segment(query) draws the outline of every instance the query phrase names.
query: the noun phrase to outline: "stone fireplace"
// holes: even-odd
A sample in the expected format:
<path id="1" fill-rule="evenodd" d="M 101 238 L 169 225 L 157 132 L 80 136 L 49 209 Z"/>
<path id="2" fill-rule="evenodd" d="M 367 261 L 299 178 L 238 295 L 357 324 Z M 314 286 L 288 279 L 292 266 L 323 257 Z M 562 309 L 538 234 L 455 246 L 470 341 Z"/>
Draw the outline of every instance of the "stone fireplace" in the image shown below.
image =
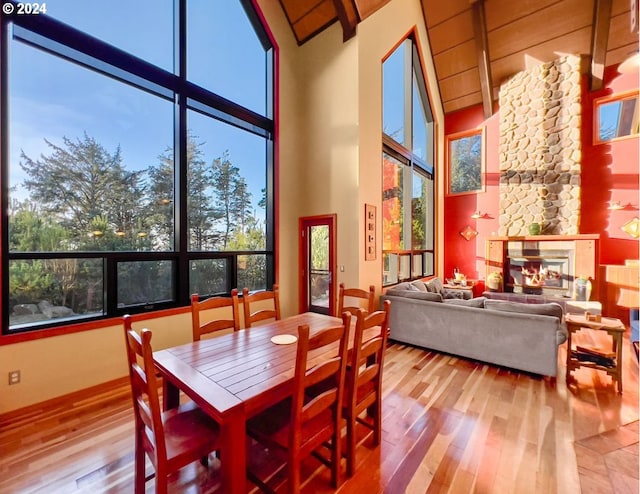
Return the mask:
<path id="1" fill-rule="evenodd" d="M 585 61 L 579 56 L 568 55 L 548 63 L 543 63 L 520 73 L 501 85 L 499 97 L 500 108 L 499 137 L 499 234 L 487 239 L 486 273 L 499 272 L 503 277 L 502 291 L 567 298 L 572 296 L 575 279 L 582 276 L 590 278 L 597 294 L 597 265 L 599 235 L 579 235 L 581 190 L 581 125 L 581 78 Z M 541 224 L 541 234 L 530 233 L 530 224 Z"/>
<path id="2" fill-rule="evenodd" d="M 505 236 L 520 236 L 529 234 L 529 225 L 536 223 L 542 224 L 542 234 L 565 235 L 576 235 L 579 230 L 581 155 L 581 58 L 577 56 L 565 56 L 555 61 L 543 64 L 518 74 L 501 86 L 499 95 L 500 109 L 499 153 L 500 159 L 499 211 L 500 217 L 499 234 Z"/>
<path id="3" fill-rule="evenodd" d="M 509 241 L 507 245 L 506 270 L 507 276 L 506 285 L 515 293 L 522 293 L 569 297 L 573 290 L 575 255 L 574 242 L 524 241 Z"/>
<path id="4" fill-rule="evenodd" d="M 486 266 L 486 276 L 493 272 L 503 273 L 503 285 L 498 291 L 566 298 L 572 298 L 575 280 L 580 277 L 588 278 L 592 281 L 594 293 L 598 294 L 598 281 L 599 235 L 589 234 L 567 236 L 563 235 L 552 235 L 489 237 L 487 241 L 485 262 Z"/>

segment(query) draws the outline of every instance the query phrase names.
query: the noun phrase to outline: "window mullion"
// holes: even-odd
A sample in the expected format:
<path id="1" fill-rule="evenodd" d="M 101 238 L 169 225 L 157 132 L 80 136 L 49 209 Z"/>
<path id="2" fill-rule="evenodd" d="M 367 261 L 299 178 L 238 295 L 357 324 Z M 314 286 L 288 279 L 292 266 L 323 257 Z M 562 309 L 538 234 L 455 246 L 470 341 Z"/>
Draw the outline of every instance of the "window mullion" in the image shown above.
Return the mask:
<path id="1" fill-rule="evenodd" d="M 174 248 L 178 253 L 178 268 L 175 274 L 177 281 L 176 286 L 178 303 L 185 304 L 189 302 L 189 286 L 188 225 L 188 210 L 187 206 L 188 194 L 188 184 L 187 180 L 188 172 L 187 152 L 188 144 L 187 97 L 183 92 L 175 95 L 174 130 L 174 193 Z M 177 74 L 181 82 L 181 87 L 185 86 L 187 76 L 186 49 L 187 30 L 186 11 L 186 0 L 174 0 L 175 15 L 174 34 L 174 70 Z"/>
<path id="2" fill-rule="evenodd" d="M 404 87 L 403 89 L 404 121 L 404 144 L 407 149 L 412 150 L 413 148 L 412 121 L 412 72 L 412 43 L 410 39 L 405 42 L 404 57 L 403 83 Z"/>

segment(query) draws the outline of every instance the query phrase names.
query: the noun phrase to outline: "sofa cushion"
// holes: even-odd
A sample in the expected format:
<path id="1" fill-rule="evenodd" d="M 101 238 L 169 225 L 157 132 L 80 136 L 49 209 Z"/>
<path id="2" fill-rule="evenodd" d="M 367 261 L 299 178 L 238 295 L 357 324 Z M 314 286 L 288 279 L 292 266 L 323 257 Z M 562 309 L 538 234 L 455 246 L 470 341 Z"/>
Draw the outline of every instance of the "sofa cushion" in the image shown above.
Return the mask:
<path id="1" fill-rule="evenodd" d="M 443 285 L 442 281 L 439 277 L 435 277 L 425 283 L 428 292 L 437 293 L 441 293 L 443 289 Z"/>
<path id="2" fill-rule="evenodd" d="M 522 313 L 529 314 L 554 316 L 561 320 L 563 316 L 563 310 L 561 305 L 555 302 L 538 304 L 531 304 L 516 302 L 486 299 L 484 302 L 484 309 L 491 310 Z"/>
<path id="3" fill-rule="evenodd" d="M 422 292 L 428 292 L 428 290 L 425 284 L 422 280 L 416 280 L 412 282 L 411 285 L 417 288 Z"/>
<path id="4" fill-rule="evenodd" d="M 452 305 L 460 305 L 464 306 L 480 308 L 484 308 L 484 304 L 487 299 L 484 297 L 476 297 L 478 298 L 464 299 L 447 299 L 443 302 Z"/>
<path id="5" fill-rule="evenodd" d="M 442 302 L 443 300 L 441 294 L 426 292 L 422 292 L 416 289 L 415 291 L 409 290 L 398 290 L 394 289 L 387 290 L 386 295 L 395 296 L 420 300 L 436 302 Z"/>
<path id="6" fill-rule="evenodd" d="M 427 301 L 438 302 L 443 302 L 442 295 L 438 293 L 434 293 L 417 291 L 416 292 L 410 291 L 412 292 L 407 292 L 405 296 L 415 299 Z"/>

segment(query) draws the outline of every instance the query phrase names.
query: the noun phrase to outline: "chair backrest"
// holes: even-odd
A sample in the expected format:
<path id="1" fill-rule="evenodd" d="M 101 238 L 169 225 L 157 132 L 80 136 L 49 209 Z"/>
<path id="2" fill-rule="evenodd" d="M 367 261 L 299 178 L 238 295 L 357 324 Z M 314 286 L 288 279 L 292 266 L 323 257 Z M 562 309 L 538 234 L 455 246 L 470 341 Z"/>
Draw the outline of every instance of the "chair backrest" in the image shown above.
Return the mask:
<path id="1" fill-rule="evenodd" d="M 347 375 L 347 399 L 352 401 L 351 405 L 354 409 L 359 399 L 363 397 L 363 393 L 357 392 L 360 388 L 368 386 L 369 390 L 380 393 L 384 360 L 384 355 L 388 338 L 388 330 L 391 302 L 385 299 L 382 310 L 373 312 L 367 315 L 363 309 L 358 310 L 355 328 L 353 347 L 351 351 L 351 358 Z M 381 328 L 373 335 L 364 340 L 364 331 L 374 327 Z"/>
<path id="2" fill-rule="evenodd" d="M 348 335 L 351 318 L 351 314 L 343 314 L 342 324 L 322 330 L 310 337 L 308 324 L 298 327 L 299 337 L 297 347 L 291 417 L 289 445 L 292 451 L 299 451 L 304 456 L 324 442 L 322 431 L 332 430 L 337 427 L 343 397 L 348 343 Z M 309 352 L 334 344 L 339 343 L 337 351 L 333 356 L 309 368 L 308 363 Z M 313 437 L 302 437 L 302 431 L 305 423 L 315 420 Z M 324 413 L 326 420 L 321 423 L 318 417 Z"/>
<path id="3" fill-rule="evenodd" d="M 362 308 L 363 301 L 366 301 L 365 310 L 369 313 L 373 312 L 375 308 L 374 306 L 375 288 L 372 284 L 367 291 L 359 288 L 345 288 L 344 283 L 340 283 L 339 287 L 339 291 L 337 309 L 335 316 L 340 317 L 342 312 L 347 311 L 356 316 L 358 309 Z M 348 305 L 344 302 L 353 302 L 350 298 L 362 299 L 358 301 L 359 305 Z M 345 297 L 349 297 L 349 300 L 345 301 Z"/>
<path id="4" fill-rule="evenodd" d="M 243 298 L 244 322 L 245 328 L 250 328 L 253 323 L 272 318 L 277 320 L 281 320 L 279 297 L 279 288 L 277 284 L 274 284 L 272 291 L 267 291 L 267 290 L 250 293 L 246 286 L 243 290 Z M 267 300 L 273 300 L 273 309 L 261 309 L 251 312 L 251 304 Z"/>
<path id="5" fill-rule="evenodd" d="M 198 294 L 191 294 L 191 305 L 192 325 L 193 341 L 199 341 L 202 335 L 207 334 L 226 329 L 233 328 L 234 332 L 240 330 L 240 328 L 238 289 L 232 289 L 230 297 L 213 297 L 200 301 Z M 231 319 L 217 319 L 206 322 L 201 322 L 201 312 L 207 310 L 224 308 L 231 307 Z"/>
<path id="6" fill-rule="evenodd" d="M 143 328 L 140 335 L 132 329 L 132 318 L 128 315 L 124 315 L 124 326 L 129 370 L 132 392 L 136 431 L 143 439 L 144 448 L 147 452 L 154 466 L 157 467 L 158 458 L 167 458 L 165 437 L 161 415 L 161 408 L 157 390 L 158 384 L 153 359 L 151 343 L 152 331 Z"/>

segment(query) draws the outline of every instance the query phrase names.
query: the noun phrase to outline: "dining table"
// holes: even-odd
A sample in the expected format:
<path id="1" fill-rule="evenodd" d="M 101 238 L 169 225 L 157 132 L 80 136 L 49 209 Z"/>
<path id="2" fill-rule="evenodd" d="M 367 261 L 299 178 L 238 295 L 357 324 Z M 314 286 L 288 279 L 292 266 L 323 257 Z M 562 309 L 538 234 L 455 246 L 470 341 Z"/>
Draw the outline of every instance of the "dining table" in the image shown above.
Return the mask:
<path id="1" fill-rule="evenodd" d="M 292 340 L 298 335 L 298 326 L 309 325 L 311 337 L 316 332 L 342 323 L 342 319 L 317 313 L 307 312 L 249 328 L 154 352 L 154 362 L 164 382 L 164 409 L 171 409 L 179 405 L 181 391 L 196 403 L 220 425 L 220 437 L 221 469 L 224 492 L 233 493 L 247 493 L 246 468 L 246 421 L 254 415 L 292 395 L 297 344 L 294 340 L 291 344 L 273 343 L 279 339 Z M 335 355 L 338 350 L 337 342 L 334 348 L 313 351 L 309 356 L 309 366 Z M 352 347 L 353 331 L 349 331 Z"/>

